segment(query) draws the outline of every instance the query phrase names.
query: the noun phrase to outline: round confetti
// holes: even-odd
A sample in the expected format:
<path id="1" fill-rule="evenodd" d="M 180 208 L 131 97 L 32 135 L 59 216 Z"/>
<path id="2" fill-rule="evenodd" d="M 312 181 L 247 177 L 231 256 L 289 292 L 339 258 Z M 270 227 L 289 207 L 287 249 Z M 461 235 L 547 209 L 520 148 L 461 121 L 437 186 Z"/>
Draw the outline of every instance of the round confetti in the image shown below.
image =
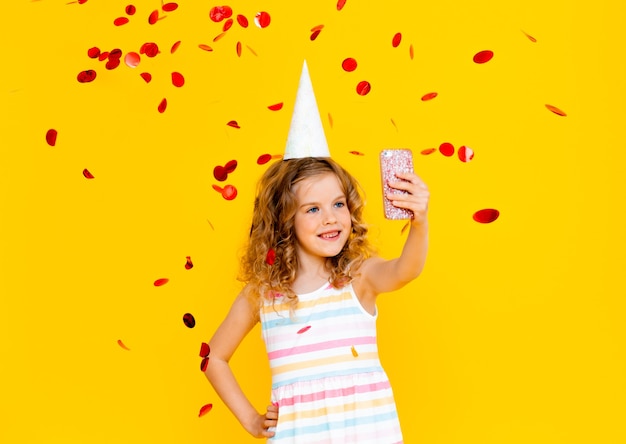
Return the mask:
<path id="1" fill-rule="evenodd" d="M 171 3 L 167 3 L 162 6 L 162 10 L 166 12 L 170 12 L 174 11 L 178 8 L 178 4 L 174 2 L 169 2 Z"/>
<path id="2" fill-rule="evenodd" d="M 187 326 L 189 328 L 194 328 L 196 323 L 194 316 L 190 313 L 186 313 L 183 317 L 183 321 L 186 327 Z"/>
<path id="3" fill-rule="evenodd" d="M 244 28 L 247 28 L 249 24 L 248 19 L 244 16 L 240 14 L 238 15 L 237 16 L 237 21 L 240 26 Z"/>
<path id="4" fill-rule="evenodd" d="M 110 51 L 109 56 L 108 55 L 109 60 L 113 60 L 117 59 L 117 60 L 121 59 L 122 54 L 123 54 L 121 49 L 117 48 L 114 49 Z"/>
<path id="5" fill-rule="evenodd" d="M 269 109 L 273 111 L 277 111 L 282 109 L 283 107 L 283 102 L 282 102 L 272 105 L 268 106 L 268 110 Z"/>
<path id="6" fill-rule="evenodd" d="M 131 16 L 135 14 L 136 12 L 136 7 L 133 5 L 127 5 L 125 9 L 126 14 Z"/>
<path id="7" fill-rule="evenodd" d="M 213 406 L 212 404 L 207 404 L 203 406 L 202 406 L 199 412 L 199 415 L 197 416 L 201 417 L 205 415 L 210 412 Z"/>
<path id="8" fill-rule="evenodd" d="M 241 56 L 242 47 L 241 42 L 238 41 L 236 44 L 236 50 L 238 57 L 242 57 Z"/>
<path id="9" fill-rule="evenodd" d="M 346 0 L 338 0 L 337 4 L 336 6 L 338 11 L 341 11 L 345 5 L 346 4 Z"/>
<path id="10" fill-rule="evenodd" d="M 158 107 L 158 112 L 160 113 L 164 113 L 167 107 L 167 100 L 165 97 L 160 103 Z"/>
<path id="11" fill-rule="evenodd" d="M 342 64 L 342 68 L 347 72 L 353 72 L 357 67 L 357 61 L 353 58 L 347 58 L 343 60 Z"/>
<path id="12" fill-rule="evenodd" d="M 231 17 L 232 15 L 232 9 L 228 6 L 215 6 L 210 10 L 209 15 L 212 21 L 218 23 L 222 21 Z"/>
<path id="13" fill-rule="evenodd" d="M 83 83 L 88 83 L 93 81 L 96 77 L 97 76 L 96 71 L 92 70 L 87 70 L 80 72 L 77 76 L 77 78 L 78 82 Z"/>
<path id="14" fill-rule="evenodd" d="M 523 31 L 522 32 L 531 42 L 536 43 L 537 41 L 538 40 L 534 37 L 530 35 Z"/>
<path id="15" fill-rule="evenodd" d="M 240 127 L 237 121 L 233 120 L 232 120 L 228 122 L 227 125 L 228 126 L 238 129 L 240 129 Z"/>
<path id="16" fill-rule="evenodd" d="M 136 68 L 139 64 L 141 59 L 139 54 L 135 52 L 131 52 L 127 53 L 124 60 L 126 65 L 131 68 Z"/>
<path id="17" fill-rule="evenodd" d="M 139 75 L 142 77 L 146 83 L 150 83 L 151 79 L 152 81 L 152 76 L 151 74 L 147 72 L 144 72 Z"/>
<path id="18" fill-rule="evenodd" d="M 309 325 L 306 326 L 297 331 L 297 334 L 301 334 L 304 333 L 310 329 L 312 327 Z"/>
<path id="19" fill-rule="evenodd" d="M 482 64 L 487 62 L 491 60 L 494 54 L 492 51 L 488 50 L 484 50 L 477 53 L 473 56 L 473 61 L 478 64 Z"/>
<path id="20" fill-rule="evenodd" d="M 227 178 L 228 173 L 227 173 L 226 169 L 222 166 L 219 165 L 214 168 L 213 173 L 214 176 L 216 180 L 221 181 L 225 181 Z"/>
<path id="21" fill-rule="evenodd" d="M 269 154 L 261 154 L 257 159 L 257 163 L 258 165 L 262 165 L 268 163 L 272 158 L 273 157 Z"/>
<path id="22" fill-rule="evenodd" d="M 179 41 L 175 42 L 172 46 L 170 50 L 170 53 L 173 54 L 177 50 L 181 43 L 180 39 Z"/>
<path id="23" fill-rule="evenodd" d="M 414 48 L 412 44 L 409 47 L 409 51 L 410 59 L 413 60 L 414 58 Z"/>
<path id="24" fill-rule="evenodd" d="M 438 96 L 438 93 L 436 92 L 431 92 L 422 96 L 421 99 L 423 101 L 428 101 L 433 99 Z"/>
<path id="25" fill-rule="evenodd" d="M 227 174 L 234 172 L 238 164 L 236 160 L 231 160 L 225 164 L 224 168 Z"/>
<path id="26" fill-rule="evenodd" d="M 172 82 L 173 85 L 177 87 L 181 87 L 184 85 L 185 81 L 183 75 L 178 72 L 172 72 L 171 76 Z"/>
<path id="27" fill-rule="evenodd" d="M 87 169 L 84 169 L 82 173 L 85 178 L 90 179 L 94 179 L 94 177 L 92 173 Z"/>
<path id="28" fill-rule="evenodd" d="M 149 15 L 148 22 L 151 25 L 153 25 L 158 21 L 159 17 L 159 11 L 157 10 L 155 10 Z"/>
<path id="29" fill-rule="evenodd" d="M 274 265 L 276 257 L 276 253 L 274 249 L 270 249 L 267 254 L 266 257 L 266 263 L 271 266 L 272 265 Z"/>
<path id="30" fill-rule="evenodd" d="M 100 49 L 97 47 L 93 47 L 89 49 L 87 53 L 89 58 L 95 59 L 99 57 L 100 53 Z"/>
<path id="31" fill-rule="evenodd" d="M 363 96 L 367 95 L 370 91 L 371 90 L 371 86 L 369 82 L 365 81 L 360 81 L 362 82 L 359 82 L 356 88 L 356 93 L 362 96 Z"/>
<path id="32" fill-rule="evenodd" d="M 427 148 L 429 149 L 425 149 L 420 152 L 423 155 L 429 155 L 437 151 L 435 148 Z"/>
<path id="33" fill-rule="evenodd" d="M 225 32 L 227 31 L 232 27 L 233 23 L 233 19 L 231 18 L 227 20 L 226 21 L 224 24 L 222 29 L 224 33 Z"/>
<path id="34" fill-rule="evenodd" d="M 392 45 L 394 48 L 399 46 L 401 42 L 402 37 L 401 33 L 397 32 L 393 37 L 392 41 Z"/>
<path id="35" fill-rule="evenodd" d="M 157 287 L 162 286 L 168 283 L 169 281 L 169 279 L 165 278 L 161 278 L 156 280 L 155 280 L 153 285 Z"/>
<path id="36" fill-rule="evenodd" d="M 465 146 L 461 146 L 458 151 L 458 155 L 459 159 L 463 162 L 468 162 L 472 160 L 474 156 L 474 154 L 473 150 L 469 147 Z"/>
<path id="37" fill-rule="evenodd" d="M 114 59 L 109 59 L 109 61 L 105 64 L 106 69 L 111 70 L 116 69 L 120 64 L 121 63 L 119 58 L 112 58 Z"/>
<path id="38" fill-rule="evenodd" d="M 148 57 L 152 58 L 159 54 L 159 49 L 157 43 L 149 42 L 148 43 L 144 43 L 140 49 L 140 54 L 144 54 Z"/>
<path id="39" fill-rule="evenodd" d="M 439 146 L 439 150 L 441 154 L 447 157 L 449 157 L 453 155 L 455 150 L 453 145 L 451 143 L 445 142 Z"/>
<path id="40" fill-rule="evenodd" d="M 495 209 L 483 209 L 474 213 L 473 218 L 476 222 L 483 223 L 490 223 L 498 219 L 499 215 L 499 211 Z"/>
<path id="41" fill-rule="evenodd" d="M 130 20 L 126 17 L 119 17 L 114 20 L 114 25 L 117 26 L 121 26 L 128 23 L 129 21 Z"/>
<path id="42" fill-rule="evenodd" d="M 57 138 L 58 132 L 57 134 L 57 130 L 53 129 L 49 129 L 46 134 L 46 140 L 48 144 L 49 145 L 53 147 L 55 146 Z"/>
<path id="43" fill-rule="evenodd" d="M 213 51 L 212 47 L 208 46 L 210 45 L 203 44 L 199 44 L 198 47 L 203 50 L 209 52 Z"/>
<path id="44" fill-rule="evenodd" d="M 194 266 L 190 256 L 187 256 L 186 258 L 185 269 L 188 270 L 192 269 L 193 267 Z"/>
<path id="45" fill-rule="evenodd" d="M 271 17 L 270 17 L 269 13 L 262 11 L 256 14 L 254 19 L 256 26 L 260 28 L 264 28 L 268 27 L 271 21 Z"/>
<path id="46" fill-rule="evenodd" d="M 101 61 L 106 60 L 109 56 L 109 52 L 105 51 L 106 52 L 101 52 L 98 57 L 98 60 Z"/>
<path id="47" fill-rule="evenodd" d="M 235 186 L 229 184 L 225 186 L 222 192 L 222 195 L 225 200 L 232 200 L 236 198 L 237 194 L 237 190 Z"/>
<path id="48" fill-rule="evenodd" d="M 565 112 L 558 108 L 552 105 L 546 104 L 545 107 L 552 112 L 557 115 L 562 116 L 567 116 L 567 114 Z"/>

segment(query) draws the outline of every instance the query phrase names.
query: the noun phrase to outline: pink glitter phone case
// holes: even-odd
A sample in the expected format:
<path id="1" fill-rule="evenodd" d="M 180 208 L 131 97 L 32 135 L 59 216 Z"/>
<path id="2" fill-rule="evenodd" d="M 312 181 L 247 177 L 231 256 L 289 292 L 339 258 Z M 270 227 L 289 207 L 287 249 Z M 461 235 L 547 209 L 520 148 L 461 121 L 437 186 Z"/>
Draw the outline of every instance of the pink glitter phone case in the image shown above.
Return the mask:
<path id="1" fill-rule="evenodd" d="M 394 175 L 399 172 L 413 172 L 413 157 L 412 152 L 408 149 L 386 149 L 381 151 L 380 155 L 381 175 L 382 179 L 383 199 L 384 213 L 386 218 L 394 220 L 407 219 L 411 219 L 413 215 L 411 211 L 395 207 L 386 197 L 386 193 L 407 193 L 404 191 L 396 190 L 389 187 L 387 182 L 395 182 L 401 180 Z"/>

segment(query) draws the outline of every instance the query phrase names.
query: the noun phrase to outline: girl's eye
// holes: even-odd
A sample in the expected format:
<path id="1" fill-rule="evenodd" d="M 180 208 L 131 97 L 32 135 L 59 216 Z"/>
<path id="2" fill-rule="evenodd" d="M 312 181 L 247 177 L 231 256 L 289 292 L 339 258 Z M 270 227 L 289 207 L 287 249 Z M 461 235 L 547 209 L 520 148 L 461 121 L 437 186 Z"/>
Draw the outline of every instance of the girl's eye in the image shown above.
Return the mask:
<path id="1" fill-rule="evenodd" d="M 318 208 L 316 207 L 312 207 L 307 210 L 307 213 L 316 213 L 318 210 Z"/>
<path id="2" fill-rule="evenodd" d="M 336 203 L 335 202 L 335 207 L 340 208 L 344 207 L 346 205 L 345 202 L 341 201 Z"/>

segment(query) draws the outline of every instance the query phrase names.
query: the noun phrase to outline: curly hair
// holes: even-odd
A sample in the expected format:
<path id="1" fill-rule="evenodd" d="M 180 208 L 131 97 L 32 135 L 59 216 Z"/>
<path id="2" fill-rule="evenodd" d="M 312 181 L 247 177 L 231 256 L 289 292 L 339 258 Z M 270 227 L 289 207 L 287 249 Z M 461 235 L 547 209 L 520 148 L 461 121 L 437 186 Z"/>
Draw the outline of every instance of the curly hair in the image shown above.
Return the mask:
<path id="1" fill-rule="evenodd" d="M 239 280 L 246 284 L 252 296 L 260 302 L 264 298 L 271 300 L 279 294 L 287 298 L 293 311 L 299 299 L 291 288 L 296 276 L 298 266 L 294 221 L 298 203 L 293 189 L 294 185 L 305 179 L 323 174 L 331 173 L 336 175 L 346 197 L 346 203 L 351 215 L 352 230 L 346 243 L 339 254 L 326 260 L 326 266 L 330 273 L 329 283 L 336 288 L 341 288 L 351 281 L 365 259 L 371 256 L 374 251 L 367 238 L 368 229 L 362 219 L 364 203 L 362 189 L 354 177 L 332 159 L 309 157 L 278 161 L 268 168 L 258 183 L 249 238 L 242 257 Z"/>

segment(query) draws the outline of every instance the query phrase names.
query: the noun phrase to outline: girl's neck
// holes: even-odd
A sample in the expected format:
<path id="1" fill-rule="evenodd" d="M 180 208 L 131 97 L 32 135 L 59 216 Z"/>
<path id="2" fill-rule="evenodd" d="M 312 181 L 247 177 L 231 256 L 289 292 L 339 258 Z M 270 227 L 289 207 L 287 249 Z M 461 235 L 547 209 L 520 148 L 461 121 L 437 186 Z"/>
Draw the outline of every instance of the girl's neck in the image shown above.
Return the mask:
<path id="1" fill-rule="evenodd" d="M 309 293 L 316 290 L 329 281 L 330 273 L 327 269 L 325 263 L 319 266 L 310 268 L 299 266 L 291 289 L 297 294 L 302 294 Z"/>

